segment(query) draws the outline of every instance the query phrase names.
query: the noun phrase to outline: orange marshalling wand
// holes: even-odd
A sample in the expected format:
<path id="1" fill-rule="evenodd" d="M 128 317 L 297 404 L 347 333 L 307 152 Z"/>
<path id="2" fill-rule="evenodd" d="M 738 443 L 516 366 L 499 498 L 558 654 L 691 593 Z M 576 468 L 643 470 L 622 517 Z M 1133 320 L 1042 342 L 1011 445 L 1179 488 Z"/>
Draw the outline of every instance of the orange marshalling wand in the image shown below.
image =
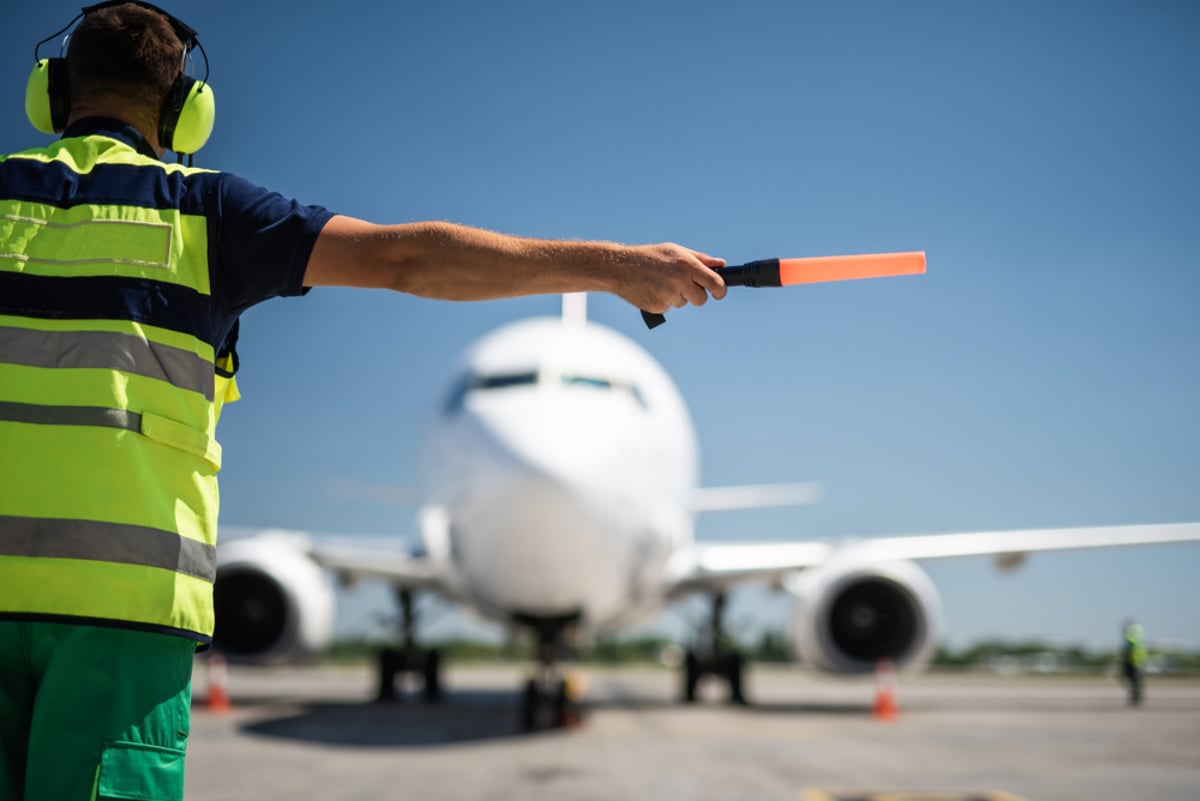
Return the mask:
<path id="1" fill-rule="evenodd" d="M 925 252 L 898 252 L 891 253 L 784 259 L 778 260 L 779 286 L 799 284 L 851 280 L 925 273 Z"/>
<path id="2" fill-rule="evenodd" d="M 727 286 L 776 287 L 803 284 L 918 274 L 926 272 L 925 252 L 917 251 L 820 257 L 759 260 L 718 270 Z M 648 327 L 653 328 L 666 320 L 662 315 L 642 312 Z"/>

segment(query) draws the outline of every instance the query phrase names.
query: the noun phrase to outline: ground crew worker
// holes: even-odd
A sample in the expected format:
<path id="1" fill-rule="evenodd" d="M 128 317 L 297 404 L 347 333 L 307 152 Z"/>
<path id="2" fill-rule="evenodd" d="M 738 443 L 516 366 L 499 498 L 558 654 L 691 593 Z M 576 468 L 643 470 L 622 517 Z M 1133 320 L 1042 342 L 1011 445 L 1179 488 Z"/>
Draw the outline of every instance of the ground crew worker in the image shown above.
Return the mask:
<path id="1" fill-rule="evenodd" d="M 214 433 L 222 403 L 236 397 L 234 342 L 239 314 L 256 303 L 329 285 L 388 288 L 431 298 L 475 300 L 541 293 L 609 290 L 644 310 L 656 312 L 725 296 L 719 260 L 674 244 L 636 246 L 517 238 L 446 223 L 377 225 L 286 199 L 233 175 L 160 161 L 167 150 L 190 155 L 205 143 L 213 123 L 213 89 L 181 68 L 198 43 L 196 31 L 148 3 L 106 2 L 82 10 L 64 58 L 40 60 L 30 78 L 26 111 L 37 128 L 63 133 L 52 145 L 0 158 L 0 799 L 181 798 L 193 652 L 212 637 L 219 449 Z"/>
<path id="2" fill-rule="evenodd" d="M 1123 635 L 1122 654 L 1122 674 L 1128 689 L 1128 703 L 1132 706 L 1140 705 L 1143 695 L 1143 679 L 1147 650 L 1144 641 L 1144 633 L 1142 627 L 1137 623 L 1130 621 L 1125 624 L 1122 631 Z"/>

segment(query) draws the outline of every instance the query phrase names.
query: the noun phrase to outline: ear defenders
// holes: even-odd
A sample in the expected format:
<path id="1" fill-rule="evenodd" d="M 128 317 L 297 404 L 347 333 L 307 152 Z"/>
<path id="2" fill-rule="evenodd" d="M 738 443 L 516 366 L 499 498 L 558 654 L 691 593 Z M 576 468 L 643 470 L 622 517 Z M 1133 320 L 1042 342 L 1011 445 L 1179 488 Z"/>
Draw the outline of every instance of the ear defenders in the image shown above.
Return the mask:
<path id="1" fill-rule="evenodd" d="M 70 109 L 70 88 L 65 58 L 39 58 L 39 52 L 42 45 L 69 30 L 84 16 L 95 11 L 127 2 L 158 12 L 168 20 L 184 45 L 184 54 L 180 72 L 164 99 L 159 116 L 159 141 L 162 146 L 180 155 L 193 154 L 205 145 L 211 134 L 215 120 L 215 97 L 208 83 L 208 58 L 198 40 L 196 30 L 154 5 L 136 0 L 108 0 L 85 8 L 64 28 L 39 42 L 35 47 L 35 64 L 27 82 L 25 98 L 26 114 L 35 129 L 48 134 L 61 133 L 66 127 Z M 198 48 L 205 59 L 205 79 L 199 80 L 185 73 L 185 68 L 192 50 Z"/>

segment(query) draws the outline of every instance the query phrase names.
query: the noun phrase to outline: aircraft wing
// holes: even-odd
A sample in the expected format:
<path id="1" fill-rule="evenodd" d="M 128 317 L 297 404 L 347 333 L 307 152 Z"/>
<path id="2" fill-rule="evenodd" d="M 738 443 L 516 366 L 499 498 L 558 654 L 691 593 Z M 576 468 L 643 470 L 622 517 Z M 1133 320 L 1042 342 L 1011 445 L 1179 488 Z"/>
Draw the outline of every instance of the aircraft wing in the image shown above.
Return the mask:
<path id="1" fill-rule="evenodd" d="M 426 555 L 412 552 L 401 538 L 391 537 L 349 536 L 326 533 L 315 535 L 305 532 L 277 529 L 260 529 L 228 526 L 221 529 L 222 543 L 251 538 L 264 538 L 272 540 L 291 551 L 303 553 L 321 566 L 333 571 L 343 583 L 351 584 L 360 579 L 379 579 L 395 587 L 432 591 L 450 598 L 456 597 L 450 581 Z"/>
<path id="2" fill-rule="evenodd" d="M 818 566 L 843 553 L 853 553 L 855 559 L 867 562 L 914 561 L 965 556 L 996 556 L 1003 568 L 1018 566 L 1029 553 L 1039 551 L 1144 545 L 1200 541 L 1200 522 L 1099 527 L 1019 530 L 889 537 L 847 541 L 839 544 L 818 541 L 787 543 L 697 543 L 676 567 L 677 578 L 668 592 L 672 598 L 696 590 L 720 591 L 740 582 L 755 580 L 775 581 L 789 572 Z"/>
<path id="3" fill-rule="evenodd" d="M 426 557 L 376 545 L 343 543 L 334 541 L 325 541 L 311 545 L 309 555 L 319 564 L 334 571 L 343 581 L 350 582 L 366 578 L 382 580 L 395 587 L 434 591 L 444 594 L 450 594 L 444 578 Z"/>

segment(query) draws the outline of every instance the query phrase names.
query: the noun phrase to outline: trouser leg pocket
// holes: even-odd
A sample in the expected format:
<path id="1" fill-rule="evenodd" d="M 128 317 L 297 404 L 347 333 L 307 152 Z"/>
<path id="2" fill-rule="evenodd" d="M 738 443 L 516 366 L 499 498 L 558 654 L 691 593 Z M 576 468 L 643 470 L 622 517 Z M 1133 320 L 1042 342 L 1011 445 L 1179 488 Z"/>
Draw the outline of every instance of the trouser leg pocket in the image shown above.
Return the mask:
<path id="1" fill-rule="evenodd" d="M 97 799 L 120 799 L 126 801 L 179 801 L 183 798 L 185 750 L 130 742 L 108 742 L 102 754 L 97 784 Z"/>

